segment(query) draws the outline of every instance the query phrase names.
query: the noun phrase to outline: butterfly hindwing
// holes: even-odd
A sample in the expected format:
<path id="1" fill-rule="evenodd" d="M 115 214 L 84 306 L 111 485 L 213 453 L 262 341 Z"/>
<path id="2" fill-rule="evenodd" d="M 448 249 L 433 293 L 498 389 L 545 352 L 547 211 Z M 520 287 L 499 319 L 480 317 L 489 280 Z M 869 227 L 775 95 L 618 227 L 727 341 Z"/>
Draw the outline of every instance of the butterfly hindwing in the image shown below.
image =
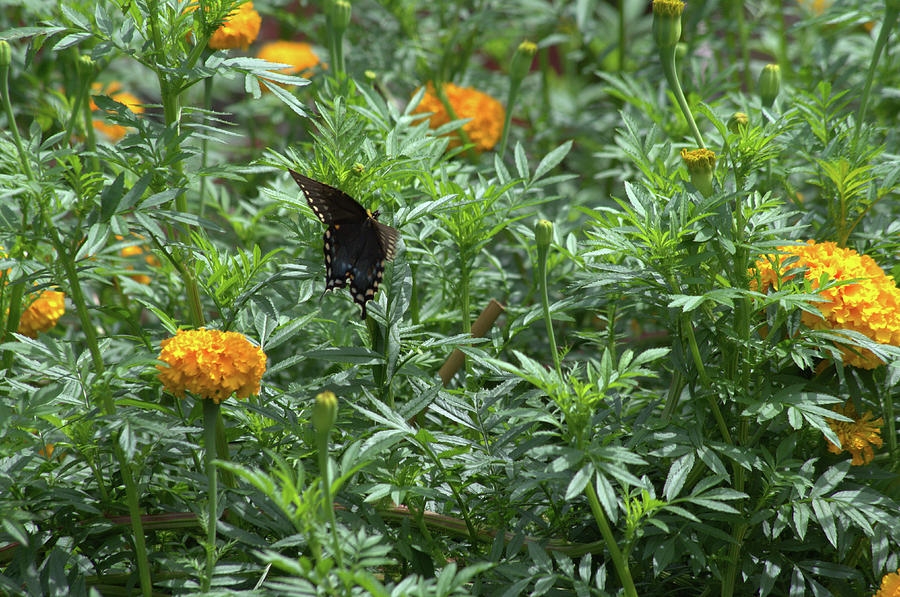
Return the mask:
<path id="1" fill-rule="evenodd" d="M 291 171 L 292 175 L 306 197 L 311 208 L 316 215 L 327 227 L 323 237 L 323 249 L 326 267 L 326 291 L 347 286 L 354 301 L 361 306 L 361 318 L 366 319 L 366 302 L 373 299 L 383 278 L 384 262 L 393 259 L 400 234 L 397 230 L 377 221 L 377 212 L 373 215 L 348 195 L 337 189 Z"/>

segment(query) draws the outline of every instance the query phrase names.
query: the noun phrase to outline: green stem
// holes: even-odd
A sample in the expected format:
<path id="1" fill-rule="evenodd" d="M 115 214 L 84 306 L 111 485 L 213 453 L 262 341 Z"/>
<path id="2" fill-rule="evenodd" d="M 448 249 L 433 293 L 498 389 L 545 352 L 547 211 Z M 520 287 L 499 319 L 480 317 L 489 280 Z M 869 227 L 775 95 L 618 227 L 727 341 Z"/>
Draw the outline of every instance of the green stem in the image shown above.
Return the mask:
<path id="1" fill-rule="evenodd" d="M 555 337 L 552 319 L 550 313 L 547 280 L 547 265 L 548 251 L 549 247 L 539 246 L 537 251 L 538 269 L 538 281 L 540 288 L 540 296 L 543 309 L 543 313 L 547 331 L 547 335 L 551 350 L 556 371 L 560 383 L 563 383 L 559 353 Z"/>
<path id="2" fill-rule="evenodd" d="M 521 81 L 511 80 L 507 100 L 507 104 L 501 138 L 500 147 L 498 153 L 501 159 L 504 157 L 508 141 L 508 138 L 513 110 L 521 83 Z"/>
<path id="3" fill-rule="evenodd" d="M 93 125 L 93 117 L 90 102 L 87 97 L 89 81 L 86 84 L 85 93 L 81 103 L 82 107 L 87 147 L 91 155 L 91 167 L 96 172 L 100 172 L 101 168 L 100 162 L 96 150 L 96 136 Z"/>
<path id="4" fill-rule="evenodd" d="M 14 115 L 9 95 L 8 81 L 9 69 L 9 65 L 4 65 L 0 67 L 0 96 L 7 119 L 9 128 L 16 146 L 19 158 L 25 174 L 30 181 L 34 181 L 35 179 L 28 156 L 25 152 Z"/>
<path id="5" fill-rule="evenodd" d="M 625 10 L 626 0 L 619 0 L 618 5 L 618 63 L 617 68 L 620 73 L 624 72 L 625 68 L 625 59 L 627 47 L 626 42 L 626 37 L 627 33 L 626 26 L 626 19 Z"/>
<path id="6" fill-rule="evenodd" d="M 470 303 L 469 294 L 469 274 L 470 276 L 469 265 L 464 256 L 464 252 L 460 251 L 460 258 L 461 263 L 460 270 L 460 283 L 459 287 L 461 316 L 462 324 L 462 332 L 465 334 L 471 334 L 471 322 L 469 318 Z"/>
<path id="7" fill-rule="evenodd" d="M 675 96 L 678 104 L 683 113 L 691 131 L 700 148 L 706 148 L 705 144 L 691 112 L 682 90 L 677 74 L 675 66 L 675 46 L 660 49 L 660 57 L 664 70 L 667 81 Z"/>
<path id="8" fill-rule="evenodd" d="M 896 0 L 886 0 L 886 7 L 884 20 L 874 48 L 872 57 L 869 65 L 857 115 L 854 136 L 854 140 L 858 140 L 862 125 L 865 118 L 874 77 L 877 64 L 900 14 L 900 1 Z"/>
<path id="9" fill-rule="evenodd" d="M 338 537 L 336 519 L 334 511 L 333 496 L 331 490 L 330 470 L 328 457 L 330 429 L 325 431 L 316 430 L 317 451 L 318 461 L 320 472 L 325 513 L 331 527 L 331 532 L 333 544 L 333 550 L 339 569 L 343 570 L 343 564 L 342 551 Z"/>
<path id="10" fill-rule="evenodd" d="M 126 491 L 126 495 L 135 543 L 135 550 L 141 587 L 142 597 L 152 597 L 152 584 L 146 546 L 137 488 L 132 469 L 132 464 L 128 462 L 117 438 L 115 444 L 115 451 L 121 472 Z"/>
<path id="11" fill-rule="evenodd" d="M 892 464 L 892 470 L 897 471 L 900 460 L 897 456 L 897 450 L 898 446 L 897 441 L 896 425 L 893 401 L 888 391 L 887 397 L 882 390 L 882 400 L 883 418 L 886 423 L 886 435 L 888 442 L 888 448 L 891 455 L 890 461 Z"/>
<path id="12" fill-rule="evenodd" d="M 743 0 L 739 0 L 733 3 L 736 14 L 736 18 L 738 30 L 744 82 L 744 89 L 749 93 L 752 88 L 752 80 L 750 70 L 749 34 L 744 15 L 745 9 Z"/>
<path id="13" fill-rule="evenodd" d="M 624 593 L 626 597 L 639 597 L 634 585 L 628 565 L 615 540 L 610 527 L 600 504 L 592 481 L 586 485 L 586 492 L 591 509 L 607 547 L 616 570 L 624 589 Z"/>
<path id="14" fill-rule="evenodd" d="M 13 284 L 9 296 L 9 304 L 4 337 L 4 342 L 12 340 L 12 334 L 17 331 L 22 311 L 22 304 L 24 292 L 24 280 L 20 280 Z M 3 360 L 2 367 L 3 371 L 8 372 L 11 366 L 14 355 L 14 351 L 8 349 L 3 351 Z"/>
<path id="15" fill-rule="evenodd" d="M 205 592 L 209 590 L 213 575 L 216 558 L 217 502 L 217 470 L 214 463 L 216 456 L 216 427 L 220 405 L 211 399 L 203 399 L 204 441 L 205 452 L 204 465 L 206 469 L 208 486 L 207 490 L 208 496 L 207 545 L 206 569 L 202 584 L 202 590 Z"/>
<path id="16" fill-rule="evenodd" d="M 204 217 L 206 202 L 207 176 L 203 175 L 200 177 L 199 198 L 200 203 L 199 208 L 199 217 Z M 213 77 L 208 77 L 204 79 L 203 105 L 206 110 L 211 110 L 211 98 L 213 86 Z M 201 140 L 201 170 L 205 170 L 208 163 L 208 136 L 204 135 Z M 206 114 L 203 118 L 208 121 L 210 115 Z"/>

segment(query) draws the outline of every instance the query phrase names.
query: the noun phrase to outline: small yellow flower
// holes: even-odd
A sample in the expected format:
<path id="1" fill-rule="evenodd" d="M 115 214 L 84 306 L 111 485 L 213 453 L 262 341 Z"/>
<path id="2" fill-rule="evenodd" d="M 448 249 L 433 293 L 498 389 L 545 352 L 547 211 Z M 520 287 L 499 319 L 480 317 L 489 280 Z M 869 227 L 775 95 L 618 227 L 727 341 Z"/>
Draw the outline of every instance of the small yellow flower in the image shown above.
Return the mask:
<path id="1" fill-rule="evenodd" d="M 873 446 L 880 448 L 882 444 L 880 429 L 883 424 L 883 418 L 873 420 L 873 414 L 868 411 L 861 417 L 857 416 L 853 403 L 849 400 L 843 408 L 839 405 L 832 408 L 833 411 L 853 419 L 853 422 L 829 420 L 829 426 L 837 434 L 841 444 L 840 447 L 829 441 L 828 450 L 836 455 L 845 450 L 849 451 L 852 455 L 851 465 L 859 466 L 871 462 L 874 457 Z"/>
<path id="2" fill-rule="evenodd" d="M 157 365 L 160 380 L 168 391 L 182 398 L 187 390 L 194 395 L 220 403 L 234 393 L 239 400 L 259 393 L 261 377 L 265 370 L 267 357 L 261 348 L 254 346 L 242 334 L 202 328 L 198 330 L 178 330 L 176 336 L 163 340 L 159 357 L 167 365 Z"/>
<path id="3" fill-rule="evenodd" d="M 457 86 L 447 82 L 442 88 L 458 119 L 472 119 L 461 127 L 479 151 L 492 149 L 500 139 L 506 112 L 501 103 L 489 95 L 471 88 Z M 413 112 L 415 114 L 432 113 L 429 117 L 429 128 L 436 129 L 452 120 L 435 92 L 433 84 L 429 83 L 425 94 L 422 100 Z M 449 146 L 456 147 L 462 144 L 454 134 Z"/>
<path id="4" fill-rule="evenodd" d="M 884 576 L 879 591 L 872 597 L 900 597 L 900 569 L 898 569 L 897 573 L 890 573 Z"/>
<path id="5" fill-rule="evenodd" d="M 847 329 L 856 331 L 878 343 L 900 346 L 900 292 L 893 278 L 886 275 L 871 257 L 860 254 L 853 250 L 839 247 L 833 242 L 817 243 L 811 240 L 807 244 L 779 247 L 779 251 L 787 255 L 772 255 L 755 263 L 761 284 L 760 292 L 765 292 L 770 285 L 777 288 L 779 281 L 778 271 L 785 268 L 781 263 L 792 255 L 799 258 L 787 268 L 808 268 L 804 276 L 813 290 L 817 289 L 824 273 L 828 279 L 838 281 L 856 279 L 861 281 L 831 288 L 819 294 L 828 301 L 816 303 L 824 318 L 820 318 L 806 312 L 802 314 L 802 322 L 812 329 Z M 843 363 L 870 370 L 884 363 L 870 351 L 861 348 L 860 354 L 842 346 Z M 780 276 L 781 283 L 790 280 L 791 276 Z M 757 290 L 755 281 L 751 281 L 751 289 Z"/>
<path id="6" fill-rule="evenodd" d="M 65 313 L 64 292 L 45 290 L 31 302 L 21 315 L 17 332 L 34 339 L 39 332 L 44 332 L 55 326 L 58 320 Z"/>
<path id="7" fill-rule="evenodd" d="M 299 75 L 307 78 L 312 75 L 312 69 L 320 63 L 320 59 L 308 43 L 280 40 L 264 44 L 259 50 L 257 57 L 269 62 L 293 65 L 277 72 L 288 75 Z M 263 89 L 267 90 L 266 84 L 262 83 Z"/>
<path id="8" fill-rule="evenodd" d="M 112 99 L 127 106 L 133 112 L 141 115 L 144 111 L 141 100 L 129 93 L 120 91 L 122 85 L 117 82 L 113 82 L 105 86 L 97 82 L 92 85 L 92 92 L 96 94 L 108 95 Z M 117 124 L 109 124 L 99 119 L 93 118 L 93 127 L 98 131 L 102 133 L 113 143 L 117 142 L 123 138 L 127 132 L 127 128 Z M 92 111 L 98 111 L 98 107 L 92 99 L 90 102 L 90 107 Z"/>
<path id="9" fill-rule="evenodd" d="M 252 2 L 246 2 L 233 12 L 229 16 L 225 23 L 214 32 L 209 41 L 209 47 L 213 49 L 228 49 L 239 48 L 246 49 L 258 36 L 261 24 L 261 17 L 254 9 Z"/>
<path id="10" fill-rule="evenodd" d="M 141 245 L 134 245 L 123 248 L 119 251 L 120 255 L 125 258 L 136 256 L 143 256 L 146 263 L 152 267 L 159 267 L 159 262 L 155 256 L 147 251 L 145 247 Z M 150 277 L 144 274 L 134 274 L 130 277 L 141 284 L 148 285 L 151 281 Z M 120 235 L 115 235 L 116 240 L 122 240 L 125 238 Z M 135 235 L 139 240 L 143 240 L 143 236 Z M 129 265 L 127 268 L 132 271 L 134 267 Z"/>
<path id="11" fill-rule="evenodd" d="M 660 48 L 674 48 L 679 41 L 682 31 L 681 18 L 685 5 L 681 0 L 654 0 L 652 4 L 653 22 L 652 27 L 655 40 L 657 44 Z"/>

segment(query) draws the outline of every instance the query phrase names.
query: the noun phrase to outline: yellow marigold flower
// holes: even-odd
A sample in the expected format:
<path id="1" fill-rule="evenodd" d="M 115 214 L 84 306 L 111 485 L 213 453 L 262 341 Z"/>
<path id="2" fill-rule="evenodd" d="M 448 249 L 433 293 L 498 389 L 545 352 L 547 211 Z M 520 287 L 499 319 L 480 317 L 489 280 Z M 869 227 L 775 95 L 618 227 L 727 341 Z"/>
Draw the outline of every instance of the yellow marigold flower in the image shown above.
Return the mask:
<path id="1" fill-rule="evenodd" d="M 838 455 L 844 450 L 849 451 L 852 455 L 851 465 L 861 465 L 870 463 L 874 457 L 872 446 L 880 448 L 882 444 L 880 429 L 883 424 L 883 418 L 872 420 L 873 414 L 867 411 L 862 417 L 858 417 L 852 401 L 848 401 L 843 408 L 839 405 L 832 408 L 833 411 L 853 419 L 853 422 L 829 420 L 829 426 L 837 435 L 841 443 L 840 447 L 829 441 L 828 451 Z"/>
<path id="2" fill-rule="evenodd" d="M 263 44 L 256 57 L 270 62 L 293 65 L 290 67 L 282 69 L 278 72 L 288 75 L 298 74 L 304 77 L 312 76 L 312 68 L 319 64 L 320 60 L 308 43 L 280 40 Z M 267 86 L 263 84 L 263 89 L 267 91 Z"/>
<path id="3" fill-rule="evenodd" d="M 479 151 L 492 149 L 500 139 L 505 117 L 505 110 L 500 102 L 488 95 L 472 88 L 460 87 L 447 82 L 442 88 L 458 119 L 472 119 L 461 127 Z M 450 122 L 451 118 L 435 92 L 433 84 L 429 83 L 425 94 L 422 100 L 413 112 L 414 114 L 432 113 L 429 117 L 429 126 L 434 129 Z M 450 147 L 455 147 L 461 144 L 456 135 L 450 140 Z"/>
<path id="4" fill-rule="evenodd" d="M 202 398 L 212 399 L 218 404 L 236 392 L 238 400 L 259 393 L 261 377 L 265 370 L 267 357 L 261 348 L 254 346 L 242 334 L 202 328 L 198 330 L 178 330 L 176 336 L 161 341 L 161 352 L 158 358 L 168 365 L 157 365 L 159 378 L 167 390 L 179 397 L 183 397 L 186 390 Z"/>
<path id="5" fill-rule="evenodd" d="M 804 245 L 785 246 L 778 249 L 787 255 L 770 256 L 755 263 L 761 284 L 760 292 L 765 292 L 770 285 L 777 288 L 778 282 L 777 271 L 771 266 L 774 261 L 782 271 L 784 260 L 792 256 L 799 257 L 788 268 L 802 267 L 807 269 L 805 277 L 814 291 L 819 287 L 819 281 L 825 273 L 828 279 L 840 281 L 856 279 L 860 281 L 831 288 L 820 293 L 827 302 L 815 303 L 825 319 L 803 312 L 802 317 L 804 324 L 813 329 L 847 329 L 856 331 L 879 343 L 900 346 L 900 290 L 891 276 L 887 276 L 871 257 L 860 254 L 853 250 L 839 247 L 833 242 L 817 243 L 811 240 Z M 884 363 L 869 350 L 862 349 L 860 354 L 842 346 L 843 363 L 870 370 Z M 789 280 L 791 276 L 781 276 L 781 283 Z M 756 283 L 752 280 L 751 288 L 756 290 Z"/>
<path id="6" fill-rule="evenodd" d="M 148 252 L 144 246 L 138 245 L 134 245 L 123 248 L 119 251 L 120 255 L 125 258 L 136 256 L 143 256 L 146 263 L 152 267 L 159 267 L 159 262 L 154 255 Z M 144 274 L 134 274 L 130 277 L 141 284 L 147 285 L 151 282 L 150 277 Z M 115 239 L 122 241 L 124 237 L 116 234 Z M 138 239 L 143 240 L 143 236 L 135 235 Z M 134 266 L 127 266 L 127 269 L 134 270 Z"/>
<path id="7" fill-rule="evenodd" d="M 889 573 L 883 577 L 879 591 L 873 597 L 900 597 L 900 569 L 898 569 L 897 573 Z"/>
<path id="8" fill-rule="evenodd" d="M 65 313 L 64 292 L 45 290 L 31 302 L 21 315 L 17 332 L 35 339 L 38 332 L 44 332 L 55 326 L 58 320 Z"/>
<path id="9" fill-rule="evenodd" d="M 225 23 L 210 37 L 209 47 L 213 49 L 231 49 L 239 47 L 245 50 L 256 39 L 259 33 L 261 24 L 261 17 L 254 9 L 252 2 L 246 2 L 233 12 L 229 16 Z"/>
<path id="10" fill-rule="evenodd" d="M 681 156 L 689 172 L 692 184 L 705 196 L 708 197 L 713 194 L 713 188 L 712 184 L 714 171 L 716 163 L 716 156 L 714 152 L 708 149 L 700 148 L 688 151 L 685 147 L 681 152 Z"/>
<path id="11" fill-rule="evenodd" d="M 133 112 L 141 115 L 144 111 L 141 100 L 129 93 L 120 91 L 122 85 L 117 82 L 113 82 L 104 87 L 101 83 L 94 83 L 92 86 L 92 91 L 97 94 L 109 95 L 110 98 L 125 105 Z M 94 118 L 93 123 L 94 129 L 104 134 L 113 143 L 117 142 L 123 138 L 127 132 L 127 128 L 117 124 L 109 124 L 100 119 Z M 92 111 L 100 110 L 92 98 L 90 102 L 90 107 Z"/>

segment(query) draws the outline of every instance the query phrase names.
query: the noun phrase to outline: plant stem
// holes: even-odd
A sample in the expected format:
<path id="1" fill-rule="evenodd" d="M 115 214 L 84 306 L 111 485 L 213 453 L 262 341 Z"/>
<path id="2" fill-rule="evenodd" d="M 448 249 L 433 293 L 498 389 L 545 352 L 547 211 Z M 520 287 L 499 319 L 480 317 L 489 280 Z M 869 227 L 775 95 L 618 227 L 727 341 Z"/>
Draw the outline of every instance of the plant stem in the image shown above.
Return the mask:
<path id="1" fill-rule="evenodd" d="M 204 460 L 207 476 L 208 509 L 207 532 L 207 546 L 206 568 L 201 588 L 205 592 L 209 590 L 214 571 L 216 551 L 217 503 L 217 470 L 214 463 L 216 456 L 216 427 L 220 406 L 211 399 L 203 399 L 204 441 L 205 454 Z"/>
<path id="2" fill-rule="evenodd" d="M 30 162 L 23 146 L 14 115 L 9 95 L 8 81 L 9 69 L 9 65 L 2 65 L 0 68 L 0 99 L 7 117 L 8 125 L 14 141 L 23 170 L 29 180 L 34 181 L 35 179 Z"/>
<path id="3" fill-rule="evenodd" d="M 638 595 L 627 562 L 619 548 L 613 536 L 612 532 L 598 499 L 593 483 L 589 482 L 586 486 L 586 492 L 591 509 L 600 531 L 608 549 L 613 563 L 624 589 L 624 593 L 626 597 L 638 597 Z"/>
<path id="4" fill-rule="evenodd" d="M 701 148 L 706 148 L 705 144 L 691 112 L 682 90 L 677 74 L 675 66 L 675 46 L 668 48 L 664 48 L 660 50 L 660 57 L 666 78 L 669 85 L 676 98 L 678 104 L 683 113 L 691 131 L 700 149 Z"/>
<path id="5" fill-rule="evenodd" d="M 745 92 L 749 93 L 752 88 L 752 80 L 750 70 L 750 56 L 748 40 L 749 36 L 748 30 L 745 19 L 745 9 L 743 0 L 739 0 L 733 3 L 733 5 L 735 11 L 739 37 L 740 50 L 742 59 L 742 64 Z"/>
<path id="6" fill-rule="evenodd" d="M 540 289 L 540 295 L 546 327 L 548 339 L 558 379 L 562 383 L 563 379 L 561 371 L 561 366 L 558 349 L 555 337 L 552 319 L 550 313 L 547 280 L 547 269 L 548 247 L 539 246 L 537 251 L 538 271 L 538 282 Z"/>
<path id="7" fill-rule="evenodd" d="M 619 73 L 624 72 L 625 66 L 625 58 L 627 49 L 626 40 L 627 31 L 626 30 L 626 21 L 625 8 L 626 0 L 619 0 L 618 5 L 618 62 L 617 69 Z"/>
<path id="8" fill-rule="evenodd" d="M 331 527 L 331 532 L 333 544 L 333 552 L 339 568 L 343 569 L 343 564 L 342 551 L 337 532 L 337 527 L 331 487 L 329 460 L 329 441 L 330 429 L 325 432 L 317 430 L 316 435 L 318 461 L 320 472 L 325 513 Z"/>
<path id="9" fill-rule="evenodd" d="M 857 115 L 854 134 L 854 141 L 858 140 L 861 127 L 866 115 L 867 108 L 875 73 L 876 66 L 886 45 L 891 32 L 895 25 L 900 14 L 900 3 L 896 0 L 885 0 L 886 7 L 884 20 L 874 48 L 872 57 L 869 65 Z"/>

